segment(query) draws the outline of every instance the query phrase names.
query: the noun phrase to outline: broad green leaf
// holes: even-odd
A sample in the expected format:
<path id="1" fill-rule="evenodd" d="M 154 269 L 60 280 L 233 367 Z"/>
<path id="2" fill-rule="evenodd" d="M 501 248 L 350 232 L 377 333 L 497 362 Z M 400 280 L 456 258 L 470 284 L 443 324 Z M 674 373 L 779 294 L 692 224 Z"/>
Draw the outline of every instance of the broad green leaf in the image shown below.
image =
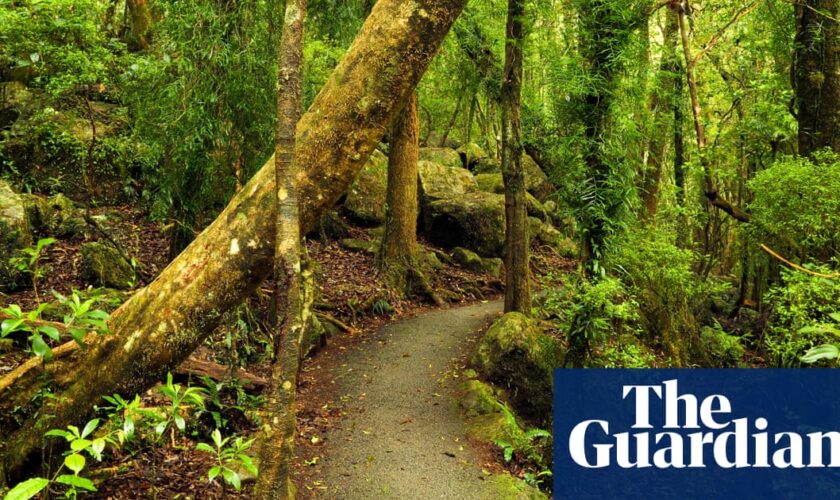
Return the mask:
<path id="1" fill-rule="evenodd" d="M 218 476 L 221 471 L 221 467 L 219 466 L 214 466 L 208 471 L 208 475 L 209 481 L 212 481 Z"/>
<path id="2" fill-rule="evenodd" d="M 174 419 L 176 426 L 179 430 L 183 432 L 185 429 L 185 421 L 183 417 L 179 415 L 175 415 Z"/>
<path id="3" fill-rule="evenodd" d="M 12 333 L 24 329 L 20 327 L 25 324 L 23 319 L 5 319 L 0 325 L 0 337 L 5 337 Z"/>
<path id="4" fill-rule="evenodd" d="M 168 421 L 163 421 L 156 425 L 155 430 L 156 433 L 160 435 L 161 434 L 165 431 L 166 427 L 167 427 Z"/>
<path id="5" fill-rule="evenodd" d="M 215 429 L 212 434 L 212 438 L 217 448 L 221 448 L 223 444 L 220 430 L 219 429 Z"/>
<path id="6" fill-rule="evenodd" d="M 4 500 L 27 500 L 38 494 L 41 491 L 49 484 L 49 480 L 38 477 L 29 479 L 20 483 L 13 488 L 4 496 Z"/>
<path id="7" fill-rule="evenodd" d="M 13 317 L 18 319 L 22 317 L 23 313 L 19 305 L 15 304 L 11 304 L 6 308 L 0 309 L 0 311 Z"/>
<path id="8" fill-rule="evenodd" d="M 239 491 L 241 487 L 241 480 L 238 474 L 234 471 L 228 468 L 223 468 L 222 473 L 225 481 L 234 486 L 235 490 Z"/>
<path id="9" fill-rule="evenodd" d="M 97 418 L 89 421 L 84 428 L 81 433 L 81 437 L 86 437 L 92 433 L 96 429 L 99 424 L 100 420 Z"/>
<path id="10" fill-rule="evenodd" d="M 196 445 L 196 450 L 199 451 L 203 451 L 208 453 L 215 454 L 215 451 L 209 444 L 201 442 Z"/>
<path id="11" fill-rule="evenodd" d="M 32 350 L 37 356 L 42 357 L 47 361 L 52 360 L 52 352 L 50 348 L 39 334 L 34 334 L 30 336 L 30 340 L 32 345 Z"/>
<path id="12" fill-rule="evenodd" d="M 79 438 L 73 440 L 70 445 L 71 449 L 74 451 L 80 451 L 88 448 L 92 445 L 92 441 L 83 438 Z"/>
<path id="13" fill-rule="evenodd" d="M 800 358 L 803 363 L 814 363 L 821 360 L 836 359 L 840 354 L 840 350 L 838 350 L 837 346 L 829 344 L 826 344 L 812 348 L 808 351 Z"/>
<path id="14" fill-rule="evenodd" d="M 73 453 L 65 457 L 64 462 L 65 465 L 76 474 L 77 474 L 84 469 L 86 462 L 84 456 L 77 453 Z"/>
<path id="15" fill-rule="evenodd" d="M 50 325 L 43 325 L 38 327 L 38 331 L 46 335 L 53 340 L 57 341 L 60 340 L 60 334 L 59 330 L 55 327 Z"/>
<path id="16" fill-rule="evenodd" d="M 241 462 L 243 468 L 253 476 L 258 476 L 258 470 L 251 457 L 247 455 L 242 454 L 238 455 Z"/>
<path id="17" fill-rule="evenodd" d="M 829 315 L 833 320 L 839 323 L 840 323 L 840 312 L 830 313 Z"/>
<path id="18" fill-rule="evenodd" d="M 62 437 L 71 442 L 75 437 L 74 435 L 67 431 L 60 429 L 53 429 L 45 433 L 45 436 L 51 436 Z"/>
<path id="19" fill-rule="evenodd" d="M 92 481 L 86 478 L 76 475 L 61 475 L 56 478 L 56 482 L 63 484 L 72 486 L 76 488 L 80 488 L 89 491 L 97 491 L 97 489 Z"/>

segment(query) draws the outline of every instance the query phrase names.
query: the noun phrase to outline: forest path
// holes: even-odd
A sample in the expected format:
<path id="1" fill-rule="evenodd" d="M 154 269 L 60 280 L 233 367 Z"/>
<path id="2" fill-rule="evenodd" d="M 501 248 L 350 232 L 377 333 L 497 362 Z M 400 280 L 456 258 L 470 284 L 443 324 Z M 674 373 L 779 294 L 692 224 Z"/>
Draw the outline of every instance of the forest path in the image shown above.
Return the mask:
<path id="1" fill-rule="evenodd" d="M 321 479 L 326 487 L 325 498 L 359 499 L 386 498 L 417 499 L 490 499 L 499 497 L 491 483 L 484 480 L 477 454 L 467 445 L 466 428 L 458 407 L 457 388 L 464 379 L 457 371 L 456 365 L 476 342 L 480 334 L 502 311 L 502 301 L 491 302 L 431 312 L 414 318 L 385 326 L 366 342 L 347 352 L 330 374 L 347 404 L 340 426 L 325 435 Z"/>

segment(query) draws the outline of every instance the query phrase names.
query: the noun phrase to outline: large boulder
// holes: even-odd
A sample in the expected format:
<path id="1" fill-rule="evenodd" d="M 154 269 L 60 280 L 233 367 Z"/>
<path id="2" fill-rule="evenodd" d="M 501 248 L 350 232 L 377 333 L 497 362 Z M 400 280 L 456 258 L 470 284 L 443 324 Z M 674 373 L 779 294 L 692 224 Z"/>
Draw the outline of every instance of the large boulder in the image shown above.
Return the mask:
<path id="1" fill-rule="evenodd" d="M 488 156 L 481 147 L 474 143 L 469 143 L 461 146 L 457 151 L 463 163 L 463 165 L 469 168 L 473 166 L 483 159 L 484 159 Z"/>
<path id="2" fill-rule="evenodd" d="M 82 257 L 82 275 L 87 282 L 96 286 L 102 286 L 117 289 L 129 289 L 134 279 L 134 272 L 131 266 L 120 254 L 117 250 L 96 242 L 83 243 L 80 248 Z"/>
<path id="3" fill-rule="evenodd" d="M 11 291 L 18 285 L 23 277 L 8 261 L 19 254 L 20 250 L 32 246 L 32 235 L 23 198 L 12 190 L 9 184 L 4 181 L 0 180 L 0 290 Z"/>
<path id="4" fill-rule="evenodd" d="M 540 201 L 545 202 L 552 193 L 556 190 L 545 173 L 531 156 L 527 154 L 523 154 L 522 159 L 522 165 L 525 173 L 526 187 L 527 191 Z"/>
<path id="5" fill-rule="evenodd" d="M 484 174 L 479 174 L 475 176 L 476 182 L 480 191 L 498 194 L 505 194 L 505 189 L 503 179 L 501 173 L 488 173 Z M 530 192 L 526 192 L 526 199 L 528 215 L 550 222 L 550 216 L 545 206 L 535 197 Z"/>
<path id="6" fill-rule="evenodd" d="M 504 195 L 480 192 L 472 192 L 451 198 L 432 201 L 424 211 L 423 224 L 425 233 L 430 242 L 445 248 L 463 247 L 472 250 L 485 257 L 498 257 L 503 255 L 505 235 Z"/>
<path id="7" fill-rule="evenodd" d="M 47 203 L 52 212 L 48 217 L 47 221 L 48 225 L 48 230 L 52 235 L 63 238 L 83 238 L 87 229 L 87 223 L 85 220 L 83 210 L 79 207 L 69 198 L 63 194 L 57 194 L 47 199 Z"/>
<path id="8" fill-rule="evenodd" d="M 492 325 L 482 339 L 472 359 L 472 364 L 492 382 L 500 385 L 509 391 L 511 402 L 525 415 L 543 420 L 547 419 L 551 414 L 553 369 L 562 365 L 563 352 L 562 345 L 555 339 L 545 334 L 538 324 L 521 313 L 512 312 L 505 315 Z"/>
<path id="9" fill-rule="evenodd" d="M 504 265 L 502 259 L 495 257 L 482 257 L 475 253 L 467 249 L 460 247 L 456 247 L 452 253 L 452 259 L 459 267 L 475 273 L 487 274 L 496 278 L 500 278 L 502 274 Z"/>
<path id="10" fill-rule="evenodd" d="M 547 176 L 532 157 L 527 154 L 522 154 L 522 163 L 525 174 L 526 190 L 541 202 L 545 202 L 555 189 L 549 180 Z M 498 190 L 501 183 L 501 165 L 498 159 L 483 159 L 472 165 L 472 171 L 476 174 L 479 184 L 483 190 Z M 491 177 L 494 174 L 499 177 Z"/>
<path id="11" fill-rule="evenodd" d="M 461 196 L 478 190 L 478 186 L 474 177 L 468 170 L 461 167 L 452 167 L 439 163 L 422 160 L 418 162 L 418 182 L 422 205 L 427 205 L 433 201 Z"/>
<path id="12" fill-rule="evenodd" d="M 424 147 L 419 149 L 419 161 L 427 161 L 454 168 L 463 167 L 460 155 L 453 149 L 445 147 Z"/>
<path id="13" fill-rule="evenodd" d="M 350 188 L 343 206 L 353 218 L 363 223 L 377 225 L 385 222 L 385 207 L 386 203 L 388 158 L 379 150 L 375 150 L 366 164 L 363 168 Z"/>

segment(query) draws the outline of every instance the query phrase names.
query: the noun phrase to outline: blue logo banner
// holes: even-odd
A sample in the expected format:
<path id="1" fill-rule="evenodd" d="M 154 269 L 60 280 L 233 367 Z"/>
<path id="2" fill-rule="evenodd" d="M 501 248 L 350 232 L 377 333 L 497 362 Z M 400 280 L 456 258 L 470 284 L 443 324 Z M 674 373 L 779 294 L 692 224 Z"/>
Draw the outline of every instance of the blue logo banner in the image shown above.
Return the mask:
<path id="1" fill-rule="evenodd" d="M 554 375 L 554 498 L 585 499 L 711 499 L 840 498 L 840 370 L 822 369 L 781 370 L 759 369 L 556 369 Z"/>

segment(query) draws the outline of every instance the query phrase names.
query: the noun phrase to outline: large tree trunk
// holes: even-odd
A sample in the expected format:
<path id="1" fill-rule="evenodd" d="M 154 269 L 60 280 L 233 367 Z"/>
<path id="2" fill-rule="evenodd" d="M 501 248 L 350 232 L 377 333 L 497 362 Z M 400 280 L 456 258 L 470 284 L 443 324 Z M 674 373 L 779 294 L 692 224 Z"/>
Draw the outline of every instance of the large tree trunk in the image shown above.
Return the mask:
<path id="1" fill-rule="evenodd" d="M 391 146 L 388 164 L 388 175 L 386 197 L 386 217 L 384 233 L 378 258 L 378 265 L 386 283 L 400 296 L 406 296 L 417 292 L 420 296 L 427 295 L 430 289 L 417 261 L 418 178 L 417 167 L 419 155 L 419 128 L 417 96 L 413 94 L 402 112 L 394 122 L 391 135 Z"/>
<path id="2" fill-rule="evenodd" d="M 503 138 L 502 153 L 502 169 L 505 192 L 506 235 L 505 242 L 505 312 L 520 312 L 530 316 L 531 308 L 528 225 L 525 178 L 522 162 L 521 126 L 520 117 L 523 64 L 523 20 L 525 8 L 523 0 L 509 0 L 507 16 L 504 74 L 501 89 L 502 133 Z"/>
<path id="3" fill-rule="evenodd" d="M 301 250 L 297 179 L 301 169 L 295 160 L 296 128 L 300 114 L 302 80 L 301 73 L 306 0 L 293 0 L 286 2 L 284 26 L 281 39 L 278 61 L 277 115 L 275 149 L 276 219 L 274 259 L 276 330 L 274 340 L 274 355 L 271 384 L 260 429 L 260 471 L 255 490 L 256 498 L 281 499 L 294 498 L 293 487 L 290 480 L 289 465 L 294 452 L 295 436 L 295 403 L 300 355 L 300 348 L 306 322 L 303 295 L 301 288 Z"/>
<path id="4" fill-rule="evenodd" d="M 836 152 L 840 152 L 840 43 L 837 38 L 840 34 L 837 19 L 840 14 L 837 0 L 804 0 L 795 4 L 797 20 L 793 72 L 793 81 L 798 110 L 799 135 L 798 133 L 799 154 L 807 156 L 820 149 L 830 147 Z"/>
<path id="5" fill-rule="evenodd" d="M 28 456 L 40 446 L 44 431 L 83 420 L 103 395 L 117 392 L 132 394 L 146 389 L 174 369 L 213 331 L 226 311 L 239 304 L 272 270 L 274 249 L 275 195 L 273 160 L 269 160 L 209 227 L 147 287 L 139 291 L 112 315 L 110 335 L 91 339 L 83 352 L 70 344 L 56 349 L 56 359 L 45 366 L 33 360 L 0 379 L 0 477 L 18 472 Z M 359 34 L 298 126 L 296 160 L 305 170 L 300 179 L 301 229 L 311 230 L 323 212 L 334 205 L 363 166 L 397 112 L 403 107 L 467 0 L 379 0 Z M 43 388 L 51 389 L 56 398 L 32 398 Z"/>
<path id="6" fill-rule="evenodd" d="M 129 44 L 133 49 L 147 51 L 151 45 L 152 29 L 153 20 L 149 0 L 127 0 L 126 7 L 130 18 L 128 40 Z"/>

